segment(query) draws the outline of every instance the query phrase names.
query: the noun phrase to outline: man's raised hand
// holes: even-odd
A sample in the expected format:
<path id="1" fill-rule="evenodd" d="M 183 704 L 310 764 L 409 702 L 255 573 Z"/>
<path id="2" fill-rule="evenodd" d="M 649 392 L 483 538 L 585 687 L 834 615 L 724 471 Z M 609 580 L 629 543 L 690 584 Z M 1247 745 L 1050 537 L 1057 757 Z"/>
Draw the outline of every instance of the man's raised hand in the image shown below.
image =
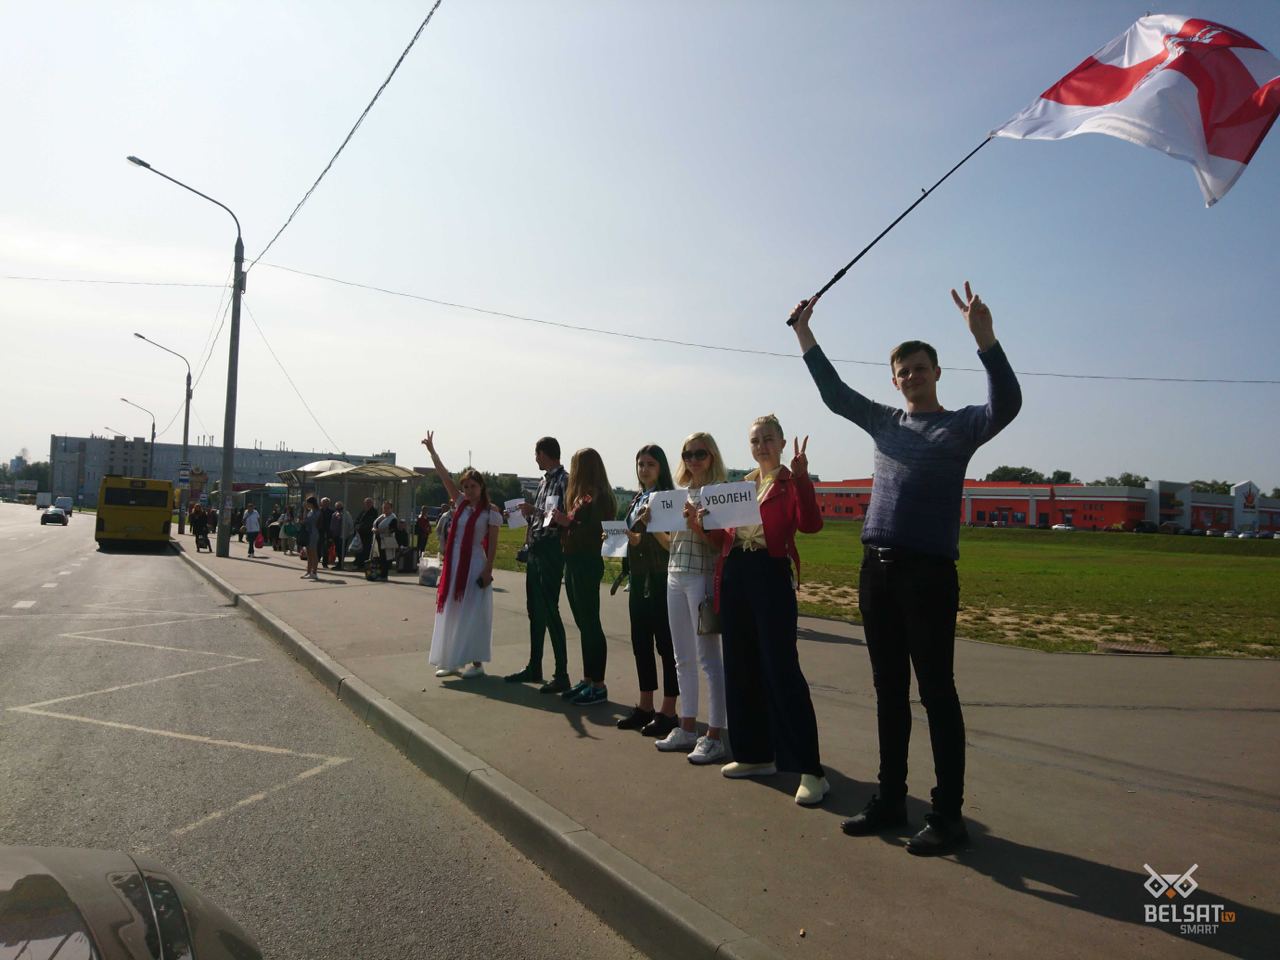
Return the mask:
<path id="1" fill-rule="evenodd" d="M 964 299 L 953 287 L 951 294 L 956 305 L 964 315 L 972 335 L 981 351 L 989 349 L 996 341 L 993 329 L 993 322 L 990 310 L 977 294 L 972 292 L 970 282 L 966 281 L 964 285 Z"/>

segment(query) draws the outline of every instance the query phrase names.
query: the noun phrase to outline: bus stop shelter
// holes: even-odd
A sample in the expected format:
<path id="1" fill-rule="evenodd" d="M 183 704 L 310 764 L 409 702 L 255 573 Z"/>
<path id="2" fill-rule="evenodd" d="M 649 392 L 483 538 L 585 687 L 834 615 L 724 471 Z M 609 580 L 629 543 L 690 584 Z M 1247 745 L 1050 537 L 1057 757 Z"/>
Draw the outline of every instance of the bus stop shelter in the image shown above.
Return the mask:
<path id="1" fill-rule="evenodd" d="M 364 498 L 371 498 L 380 510 L 383 500 L 391 500 L 396 515 L 407 520 L 412 518 L 415 484 L 421 478 L 414 470 L 394 464 L 370 463 L 357 466 L 350 465 L 315 475 L 311 478 L 316 496 L 327 496 L 336 501 L 341 500 L 348 509 L 359 513 Z"/>

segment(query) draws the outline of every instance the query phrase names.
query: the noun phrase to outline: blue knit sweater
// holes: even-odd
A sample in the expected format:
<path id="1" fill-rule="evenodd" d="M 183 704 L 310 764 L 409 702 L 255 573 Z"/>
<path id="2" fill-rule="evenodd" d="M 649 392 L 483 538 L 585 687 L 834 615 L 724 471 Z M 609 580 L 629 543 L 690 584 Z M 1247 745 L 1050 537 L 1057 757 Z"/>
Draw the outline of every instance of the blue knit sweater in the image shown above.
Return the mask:
<path id="1" fill-rule="evenodd" d="M 958 560 L 960 511 L 965 471 L 973 453 L 1014 419 L 1022 404 L 1020 387 L 999 342 L 986 351 L 978 354 L 988 374 L 989 399 L 985 406 L 968 406 L 958 410 L 913 414 L 872 401 L 843 383 L 819 346 L 805 352 L 804 360 L 827 407 L 864 429 L 875 443 L 874 486 L 862 534 L 864 544 L 896 547 Z"/>

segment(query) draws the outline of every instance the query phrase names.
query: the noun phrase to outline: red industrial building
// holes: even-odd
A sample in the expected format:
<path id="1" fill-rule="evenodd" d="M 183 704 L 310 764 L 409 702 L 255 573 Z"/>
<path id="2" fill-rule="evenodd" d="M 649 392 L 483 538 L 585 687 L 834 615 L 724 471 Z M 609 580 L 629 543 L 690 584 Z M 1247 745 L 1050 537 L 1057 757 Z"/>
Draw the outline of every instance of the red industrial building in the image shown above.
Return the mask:
<path id="1" fill-rule="evenodd" d="M 965 480 L 962 496 L 961 521 L 976 526 L 1005 526 L 1044 527 L 1064 523 L 1083 529 L 1119 528 L 1131 531 L 1139 522 L 1172 522 L 1189 528 L 1280 531 L 1280 499 L 1263 498 L 1253 483 L 1238 483 L 1228 495 L 1194 492 L 1187 483 L 1154 480 L 1145 487 L 1120 487 L 1073 484 L 1022 484 L 1004 481 Z M 867 512 L 873 488 L 873 478 L 815 482 L 816 497 L 825 520 L 861 520 Z"/>

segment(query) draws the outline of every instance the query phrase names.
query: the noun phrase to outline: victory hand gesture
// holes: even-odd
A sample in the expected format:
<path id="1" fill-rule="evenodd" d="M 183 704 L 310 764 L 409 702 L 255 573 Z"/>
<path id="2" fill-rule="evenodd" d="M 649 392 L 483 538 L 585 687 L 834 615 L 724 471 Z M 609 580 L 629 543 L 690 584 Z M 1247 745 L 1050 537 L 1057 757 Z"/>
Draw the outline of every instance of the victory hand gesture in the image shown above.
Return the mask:
<path id="1" fill-rule="evenodd" d="M 799 476 L 806 476 L 808 472 L 807 447 L 807 443 L 809 438 L 806 434 L 802 442 L 797 438 L 793 438 L 794 448 L 794 455 L 790 467 L 792 473 Z"/>
<path id="2" fill-rule="evenodd" d="M 435 450 L 433 441 L 434 435 L 434 431 L 428 431 L 426 437 L 421 442 L 428 450 L 430 453 L 434 454 Z"/>
<path id="3" fill-rule="evenodd" d="M 980 297 L 972 292 L 969 281 L 964 284 L 965 295 L 963 299 L 954 288 L 950 291 L 956 305 L 965 316 L 968 326 L 980 350 L 984 351 L 990 348 L 996 340 L 993 330 L 993 322 L 990 310 Z"/>

